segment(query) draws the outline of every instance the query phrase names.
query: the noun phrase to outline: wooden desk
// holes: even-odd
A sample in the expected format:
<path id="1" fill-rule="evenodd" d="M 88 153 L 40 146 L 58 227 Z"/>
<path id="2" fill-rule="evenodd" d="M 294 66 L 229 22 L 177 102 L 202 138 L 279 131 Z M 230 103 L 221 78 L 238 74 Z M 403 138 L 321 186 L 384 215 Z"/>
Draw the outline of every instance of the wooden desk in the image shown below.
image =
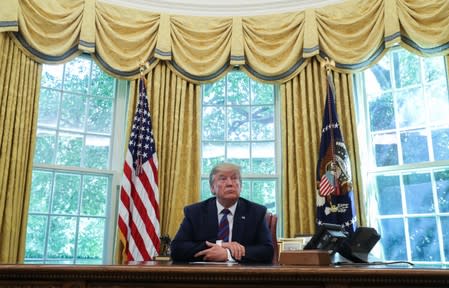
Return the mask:
<path id="1" fill-rule="evenodd" d="M 222 264 L 188 264 L 184 265 L 167 263 L 148 262 L 134 265 L 78 266 L 68 265 L 0 265 L 0 287 L 58 287 L 73 288 L 96 287 L 237 287 L 335 287 L 367 287 L 449 287 L 449 269 L 428 269 L 383 267 L 372 266 L 368 267 L 346 267 L 264 266 L 230 265 Z"/>

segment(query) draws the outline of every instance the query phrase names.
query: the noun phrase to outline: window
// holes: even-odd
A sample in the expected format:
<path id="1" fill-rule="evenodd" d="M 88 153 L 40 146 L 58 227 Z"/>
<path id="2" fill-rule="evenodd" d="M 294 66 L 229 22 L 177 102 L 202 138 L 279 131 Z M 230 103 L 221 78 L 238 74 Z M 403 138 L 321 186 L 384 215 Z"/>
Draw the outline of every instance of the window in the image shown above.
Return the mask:
<path id="1" fill-rule="evenodd" d="M 125 112 L 127 89 L 127 82 L 117 81 L 100 70 L 98 66 L 88 56 L 81 56 L 68 63 L 59 65 L 43 65 L 39 105 L 37 136 L 32 177 L 32 188 L 28 219 L 25 258 L 25 263 L 82 264 L 99 264 L 112 262 L 112 249 L 115 227 L 115 201 L 116 189 L 121 175 L 115 171 L 121 171 L 123 146 L 117 139 L 123 139 L 126 122 Z"/>
<path id="2" fill-rule="evenodd" d="M 202 90 L 202 185 L 201 198 L 205 199 L 211 197 L 208 179 L 209 173 L 214 165 L 220 162 L 227 161 L 240 165 L 242 169 L 242 189 L 241 196 L 245 198 L 266 206 L 270 212 L 279 214 L 279 189 L 280 182 L 279 144 L 276 97 L 274 85 L 262 84 L 250 79 L 245 73 L 238 71 L 233 71 L 215 83 L 203 85 Z"/>
<path id="3" fill-rule="evenodd" d="M 449 263 L 449 116 L 449 105 L 447 69 L 444 57 L 423 58 L 408 52 L 400 47 L 387 53 L 382 60 L 371 68 L 356 76 L 358 110 L 359 134 L 362 148 L 367 147 L 361 153 L 364 189 L 367 206 L 369 224 L 377 229 L 381 235 L 381 256 L 386 260 L 402 260 L 425 264 Z"/>

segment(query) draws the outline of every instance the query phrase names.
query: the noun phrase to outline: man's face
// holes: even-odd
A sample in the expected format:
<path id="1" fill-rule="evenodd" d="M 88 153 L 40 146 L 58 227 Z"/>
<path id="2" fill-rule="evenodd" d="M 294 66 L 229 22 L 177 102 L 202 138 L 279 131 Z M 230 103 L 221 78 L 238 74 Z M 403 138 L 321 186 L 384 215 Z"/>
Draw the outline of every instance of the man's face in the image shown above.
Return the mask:
<path id="1" fill-rule="evenodd" d="M 213 180 L 213 184 L 211 188 L 212 193 L 215 194 L 220 204 L 221 204 L 225 207 L 229 207 L 233 205 L 237 201 L 240 196 L 241 188 L 239 174 L 235 169 L 229 168 L 222 168 L 215 174 Z"/>

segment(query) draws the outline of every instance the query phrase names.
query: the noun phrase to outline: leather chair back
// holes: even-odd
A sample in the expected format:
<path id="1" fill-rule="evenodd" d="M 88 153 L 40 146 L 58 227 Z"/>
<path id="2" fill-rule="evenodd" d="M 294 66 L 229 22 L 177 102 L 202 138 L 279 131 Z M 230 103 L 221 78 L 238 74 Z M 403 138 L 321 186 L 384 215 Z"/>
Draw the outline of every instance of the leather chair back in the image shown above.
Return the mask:
<path id="1" fill-rule="evenodd" d="M 266 213 L 265 219 L 267 223 L 269 229 L 271 233 L 274 251 L 273 259 L 272 263 L 274 264 L 278 264 L 279 253 L 279 249 L 277 241 L 277 218 L 276 214 L 273 214 L 269 212 Z"/>

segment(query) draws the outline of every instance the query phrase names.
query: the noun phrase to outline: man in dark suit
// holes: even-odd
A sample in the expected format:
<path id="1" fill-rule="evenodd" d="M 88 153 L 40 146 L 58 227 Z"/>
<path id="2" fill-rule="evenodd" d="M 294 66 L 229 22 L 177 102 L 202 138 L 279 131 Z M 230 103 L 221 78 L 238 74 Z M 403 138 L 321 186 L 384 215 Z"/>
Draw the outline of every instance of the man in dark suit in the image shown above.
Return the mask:
<path id="1" fill-rule="evenodd" d="M 171 243 L 171 256 L 173 261 L 189 262 L 194 261 L 235 261 L 243 263 L 271 263 L 274 251 L 270 232 L 265 219 L 266 207 L 240 197 L 242 180 L 239 166 L 229 163 L 221 163 L 212 169 L 209 178 L 211 193 L 216 196 L 203 201 L 184 207 L 185 216 L 176 235 Z M 225 226 L 226 233 L 222 232 L 221 226 Z M 230 210 L 223 215 L 223 209 Z M 225 221 L 225 225 L 219 224 Z M 223 240 L 219 239 L 224 236 Z"/>

